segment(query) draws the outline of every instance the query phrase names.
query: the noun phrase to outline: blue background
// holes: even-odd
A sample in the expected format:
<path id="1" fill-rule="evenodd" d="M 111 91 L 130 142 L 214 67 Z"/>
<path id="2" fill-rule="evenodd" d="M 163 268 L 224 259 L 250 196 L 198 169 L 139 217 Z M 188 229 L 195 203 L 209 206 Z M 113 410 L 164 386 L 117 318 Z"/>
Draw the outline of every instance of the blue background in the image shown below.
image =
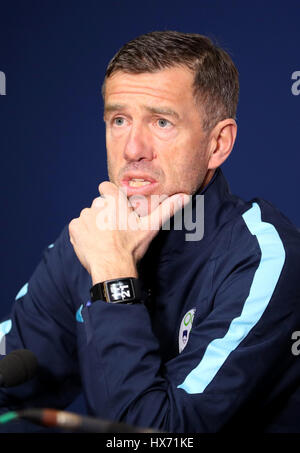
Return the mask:
<path id="1" fill-rule="evenodd" d="M 16 294 L 27 280 L 40 260 L 42 251 L 55 240 L 62 228 L 97 196 L 99 183 L 107 178 L 106 169 L 104 125 L 102 118 L 101 86 L 106 66 L 113 55 L 125 42 L 145 32 L 168 29 L 205 34 L 213 38 L 230 53 L 240 72 L 241 93 L 238 114 L 238 136 L 232 155 L 222 167 L 233 192 L 247 199 L 259 196 L 272 202 L 299 227 L 300 213 L 298 207 L 300 151 L 299 146 L 300 97 L 292 94 L 292 73 L 300 70 L 300 3 L 296 1 L 198 1 L 153 0 L 135 1 L 112 0 L 105 3 L 96 0 L 72 1 L 67 0 L 17 1 L 0 1 L 0 70 L 6 74 L 7 94 L 0 97 L 1 203 L 1 294 L 0 317 L 9 311 Z"/>

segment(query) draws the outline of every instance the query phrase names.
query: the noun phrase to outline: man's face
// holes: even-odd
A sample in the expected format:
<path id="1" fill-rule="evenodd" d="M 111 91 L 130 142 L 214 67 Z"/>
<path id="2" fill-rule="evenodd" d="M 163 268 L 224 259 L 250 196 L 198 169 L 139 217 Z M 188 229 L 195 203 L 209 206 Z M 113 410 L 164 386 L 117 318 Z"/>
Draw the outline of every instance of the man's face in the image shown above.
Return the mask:
<path id="1" fill-rule="evenodd" d="M 141 216 L 151 211 L 150 199 L 151 195 L 158 195 L 169 196 L 181 192 L 189 194 L 194 194 L 202 184 L 207 173 L 208 161 L 207 136 L 202 129 L 202 118 L 193 95 L 193 74 L 187 69 L 178 66 L 152 73 L 132 74 L 121 72 L 116 72 L 106 81 L 105 94 L 104 117 L 106 125 L 106 140 L 108 163 L 108 172 L 110 181 L 126 191 L 131 202 L 142 194 L 146 199 L 146 203 L 137 210 Z M 133 207 L 138 205 L 133 202 Z"/>

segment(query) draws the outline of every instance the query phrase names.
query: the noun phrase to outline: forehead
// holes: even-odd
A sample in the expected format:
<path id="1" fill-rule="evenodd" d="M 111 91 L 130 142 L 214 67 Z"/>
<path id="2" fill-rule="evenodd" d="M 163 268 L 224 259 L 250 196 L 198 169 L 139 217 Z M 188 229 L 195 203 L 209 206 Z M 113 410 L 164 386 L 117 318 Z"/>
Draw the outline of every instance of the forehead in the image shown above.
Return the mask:
<path id="1" fill-rule="evenodd" d="M 194 102 L 193 91 L 193 85 L 194 77 L 192 72 L 186 68 L 180 67 L 173 67 L 152 73 L 131 74 L 119 71 L 115 73 L 106 80 L 104 94 L 105 104 L 109 101 L 116 101 L 121 98 L 147 97 L 154 102 L 161 100 L 168 101 L 172 103 L 184 102 Z"/>

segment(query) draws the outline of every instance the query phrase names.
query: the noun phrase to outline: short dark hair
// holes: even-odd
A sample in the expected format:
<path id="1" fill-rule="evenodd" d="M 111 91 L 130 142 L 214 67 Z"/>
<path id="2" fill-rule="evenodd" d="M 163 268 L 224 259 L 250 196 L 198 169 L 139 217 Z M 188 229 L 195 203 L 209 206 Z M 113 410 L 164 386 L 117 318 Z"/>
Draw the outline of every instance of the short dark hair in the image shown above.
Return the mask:
<path id="1" fill-rule="evenodd" d="M 130 41 L 123 46 L 110 61 L 107 68 L 102 89 L 103 99 L 105 92 L 105 82 L 110 76 L 118 71 L 137 74 L 148 72 L 156 72 L 170 67 L 179 66 L 187 67 L 194 72 L 194 95 L 197 102 L 203 109 L 204 117 L 202 126 L 205 131 L 210 130 L 220 121 L 226 118 L 236 118 L 236 113 L 239 94 L 239 78 L 237 69 L 228 53 L 213 43 L 211 39 L 203 35 L 173 31 L 154 31 L 140 36 Z"/>

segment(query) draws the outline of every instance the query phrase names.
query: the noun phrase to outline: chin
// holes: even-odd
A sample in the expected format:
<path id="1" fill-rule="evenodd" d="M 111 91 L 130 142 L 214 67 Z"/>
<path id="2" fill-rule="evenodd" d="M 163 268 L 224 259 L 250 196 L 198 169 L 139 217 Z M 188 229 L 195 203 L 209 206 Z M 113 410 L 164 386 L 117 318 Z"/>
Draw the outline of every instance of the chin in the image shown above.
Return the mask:
<path id="1" fill-rule="evenodd" d="M 139 199 L 136 197 L 131 197 L 130 200 L 131 205 L 132 205 L 135 212 L 136 213 L 141 217 L 142 217 L 146 216 L 150 214 L 154 208 L 152 208 L 150 200 L 146 199 Z"/>
<path id="2" fill-rule="evenodd" d="M 135 212 L 141 217 L 147 216 L 148 215 L 157 208 L 157 207 L 166 197 L 167 196 L 163 197 L 160 195 L 153 195 L 147 197 L 143 196 L 134 195 L 128 198 Z"/>

